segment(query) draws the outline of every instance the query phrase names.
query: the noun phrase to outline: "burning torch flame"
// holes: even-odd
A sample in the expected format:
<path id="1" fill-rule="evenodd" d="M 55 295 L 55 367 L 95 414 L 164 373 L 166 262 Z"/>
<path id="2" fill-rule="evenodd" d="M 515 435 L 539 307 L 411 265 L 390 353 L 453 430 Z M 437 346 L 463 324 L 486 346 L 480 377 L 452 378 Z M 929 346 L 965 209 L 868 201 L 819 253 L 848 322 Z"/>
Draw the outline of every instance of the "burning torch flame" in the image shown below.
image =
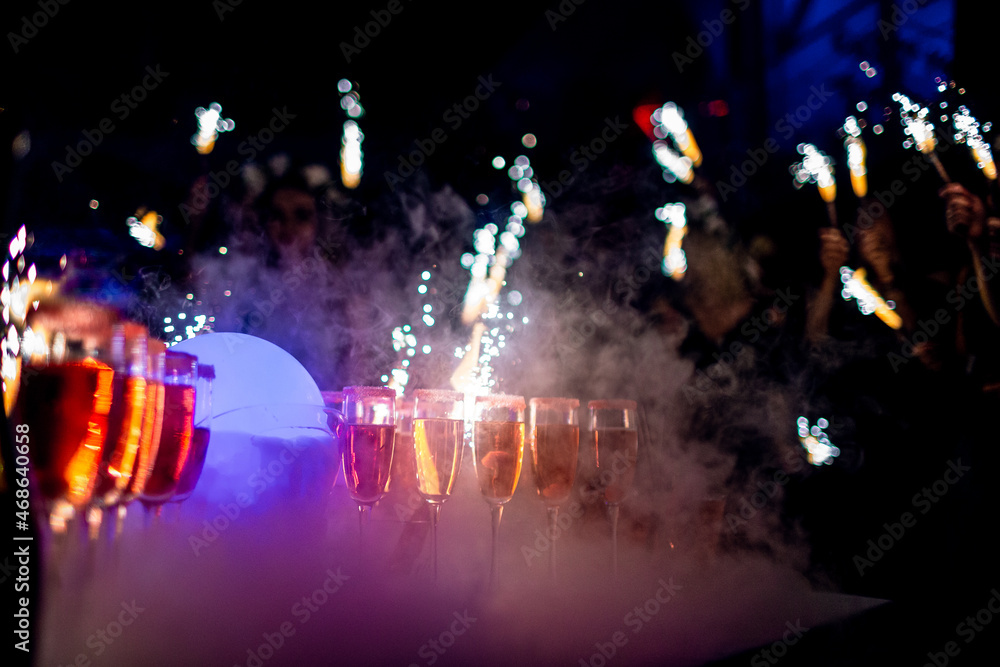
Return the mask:
<path id="1" fill-rule="evenodd" d="M 677 280 L 684 278 L 687 266 L 686 256 L 681 246 L 687 231 L 686 223 L 685 208 L 684 204 L 678 203 L 674 204 L 667 204 L 655 211 L 656 218 L 668 225 L 668 232 L 664 247 L 664 255 L 661 268 L 664 274 Z"/>
<path id="2" fill-rule="evenodd" d="M 857 300 L 859 311 L 866 315 L 873 313 L 881 320 L 893 329 L 899 329 L 902 325 L 902 319 L 893 309 L 894 305 L 884 300 L 872 286 L 867 282 L 865 269 L 861 268 L 853 270 L 845 266 L 840 269 L 843 284 L 842 297 L 846 300 L 853 298 Z"/>

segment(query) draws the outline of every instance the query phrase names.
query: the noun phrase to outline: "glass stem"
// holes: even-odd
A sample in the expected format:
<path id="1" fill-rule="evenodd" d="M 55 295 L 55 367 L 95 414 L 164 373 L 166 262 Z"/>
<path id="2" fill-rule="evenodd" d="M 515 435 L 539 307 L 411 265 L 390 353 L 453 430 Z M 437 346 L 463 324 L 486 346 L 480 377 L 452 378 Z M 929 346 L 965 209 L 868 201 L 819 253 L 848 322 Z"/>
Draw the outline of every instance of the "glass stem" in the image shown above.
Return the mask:
<path id="1" fill-rule="evenodd" d="M 558 518 L 558 506 L 547 507 L 548 528 L 549 548 L 550 555 L 549 558 L 549 569 L 552 580 L 556 581 L 556 545 L 558 533 L 557 516 Z"/>
<path id="2" fill-rule="evenodd" d="M 365 534 L 366 534 L 370 518 L 370 509 L 367 505 L 359 504 L 359 553 L 362 558 L 362 562 L 364 562 L 365 552 Z"/>
<path id="3" fill-rule="evenodd" d="M 499 587 L 499 578 L 498 563 L 499 549 L 498 545 L 499 541 L 499 531 L 503 508 L 503 504 L 496 504 L 491 507 L 492 523 L 492 543 L 491 574 L 490 578 L 491 588 L 495 592 Z"/>
<path id="4" fill-rule="evenodd" d="M 618 556 L 617 541 L 619 510 L 619 504 L 609 504 L 608 508 L 611 525 L 612 557 L 612 569 L 614 578 L 618 578 Z"/>
<path id="5" fill-rule="evenodd" d="M 431 503 L 432 547 L 432 555 L 434 580 L 437 581 L 438 577 L 438 536 L 437 534 L 441 503 Z"/>

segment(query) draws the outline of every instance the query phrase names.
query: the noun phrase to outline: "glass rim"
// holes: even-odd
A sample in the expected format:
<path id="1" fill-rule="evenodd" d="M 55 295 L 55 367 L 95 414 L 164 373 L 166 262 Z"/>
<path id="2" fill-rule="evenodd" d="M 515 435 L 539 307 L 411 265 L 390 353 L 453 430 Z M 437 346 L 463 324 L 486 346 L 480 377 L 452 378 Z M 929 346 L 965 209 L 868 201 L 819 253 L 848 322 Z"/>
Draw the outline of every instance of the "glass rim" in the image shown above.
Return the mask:
<path id="1" fill-rule="evenodd" d="M 637 410 L 637 402 L 629 399 L 600 399 L 596 400 L 592 400 L 588 402 L 588 409 L 592 410 L 601 409 L 630 410 Z"/>
<path id="2" fill-rule="evenodd" d="M 549 407 L 568 408 L 575 409 L 579 407 L 579 400 L 575 398 L 549 397 L 538 397 L 530 399 L 529 404 L 534 407 Z"/>
<path id="3" fill-rule="evenodd" d="M 475 402 L 477 406 L 487 404 L 491 407 L 496 408 L 505 408 L 523 410 L 526 406 L 523 396 L 518 395 L 500 394 L 485 395 L 477 396 Z"/>
<path id="4" fill-rule="evenodd" d="M 396 390 L 390 387 L 380 386 L 372 386 L 354 385 L 344 387 L 343 392 L 344 398 L 350 397 L 359 398 L 395 398 L 397 394 Z"/>
<path id="5" fill-rule="evenodd" d="M 465 394 L 460 391 L 441 389 L 416 389 L 413 394 L 413 401 L 424 400 L 429 400 L 438 402 L 451 401 L 465 401 Z"/>

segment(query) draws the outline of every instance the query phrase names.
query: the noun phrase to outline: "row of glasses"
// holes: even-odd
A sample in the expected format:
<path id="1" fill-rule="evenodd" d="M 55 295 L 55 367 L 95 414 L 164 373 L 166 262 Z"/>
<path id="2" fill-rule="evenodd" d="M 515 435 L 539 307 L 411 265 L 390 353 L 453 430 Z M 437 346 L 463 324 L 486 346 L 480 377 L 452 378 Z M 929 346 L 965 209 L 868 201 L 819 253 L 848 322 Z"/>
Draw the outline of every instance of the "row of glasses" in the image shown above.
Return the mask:
<path id="1" fill-rule="evenodd" d="M 367 514 L 386 492 L 393 463 L 397 399 L 395 390 L 385 387 L 350 386 L 343 389 L 343 402 L 346 431 L 341 440 L 341 453 L 349 494 L 359 507 L 359 533 L 363 544 Z M 441 508 L 453 492 L 461 466 L 465 428 L 465 395 L 457 391 L 420 389 L 415 392 L 412 407 L 412 452 L 418 493 L 431 508 L 433 573 L 436 580 L 438 571 L 438 526 Z M 479 492 L 491 508 L 492 538 L 490 584 L 495 590 L 499 585 L 499 534 L 504 506 L 512 499 L 520 476 L 526 438 L 524 397 L 504 394 L 477 396 L 474 403 L 473 454 Z M 550 538 L 550 573 L 555 578 L 555 545 L 559 507 L 567 501 L 574 487 L 580 440 L 577 398 L 533 398 L 530 403 L 528 439 L 537 494 L 546 505 Z M 631 487 L 637 455 L 636 403 L 628 400 L 601 400 L 588 403 L 588 423 L 593 439 L 596 469 L 610 516 L 612 531 L 612 567 L 617 576 L 617 535 L 618 509 Z"/>
<path id="2" fill-rule="evenodd" d="M 44 302 L 30 315 L 22 341 L 22 363 L 15 409 L 16 420 L 31 432 L 31 463 L 42 496 L 48 527 L 61 544 L 70 521 L 75 519 L 93 539 L 104 525 L 111 536 L 120 533 L 127 505 L 136 499 L 153 504 L 187 496 L 175 496 L 182 472 L 190 493 L 197 481 L 208 440 L 207 426 L 201 439 L 201 457 L 193 457 L 195 386 L 199 373 L 196 357 L 166 349 L 163 343 L 150 338 L 144 326 L 121 320 L 111 307 L 79 300 L 60 299 Z M 200 374 L 210 383 L 211 367 L 203 364 Z M 207 404 L 211 391 L 208 383 L 199 398 Z"/>

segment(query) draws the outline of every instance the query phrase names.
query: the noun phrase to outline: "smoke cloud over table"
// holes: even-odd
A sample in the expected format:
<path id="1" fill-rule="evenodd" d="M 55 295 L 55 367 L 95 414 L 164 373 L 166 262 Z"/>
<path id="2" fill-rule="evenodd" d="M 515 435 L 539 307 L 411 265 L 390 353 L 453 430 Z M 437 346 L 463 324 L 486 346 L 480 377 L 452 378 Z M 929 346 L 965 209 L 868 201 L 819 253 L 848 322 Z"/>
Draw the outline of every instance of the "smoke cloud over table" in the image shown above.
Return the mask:
<path id="1" fill-rule="evenodd" d="M 95 543 L 53 566 L 44 654 L 48 665 L 109 659 L 125 664 L 470 664 L 603 664 L 616 656 L 624 663 L 698 664 L 773 641 L 792 627 L 800 632 L 861 611 L 878 601 L 821 592 L 802 574 L 810 558 L 805 537 L 781 517 L 788 476 L 803 472 L 803 454 L 794 436 L 795 401 L 790 387 L 755 375 L 756 352 L 750 345 L 724 351 L 711 378 L 681 348 L 692 325 L 682 309 L 745 315 L 752 261 L 733 254 L 709 231 L 695 230 L 688 247 L 690 275 L 717 300 L 699 309 L 705 294 L 683 292 L 660 273 L 662 229 L 651 225 L 643 238 L 623 238 L 620 230 L 642 228 L 634 219 L 615 217 L 613 201 L 629 192 L 614 174 L 602 182 L 604 201 L 566 203 L 543 223 L 527 228 L 500 299 L 491 345 L 505 344 L 493 358 L 493 392 L 592 399 L 629 398 L 639 405 L 639 456 L 633 491 L 622 506 L 619 528 L 619 579 L 612 577 L 610 530 L 583 408 L 579 476 L 552 540 L 532 478 L 528 447 L 518 489 L 504 511 L 500 537 L 500 590 L 489 591 L 490 511 L 479 492 L 468 446 L 455 493 L 443 506 L 439 528 L 439 581 L 432 581 L 428 511 L 409 480 L 394 480 L 360 539 L 357 509 L 337 475 L 337 442 L 321 431 L 250 436 L 218 431 L 209 445 L 237 453 L 206 469 L 194 496 L 147 527 L 135 507 L 118 544 Z M 399 224 L 355 247 L 343 248 L 342 262 L 316 252 L 291 268 L 267 266 L 237 252 L 196 262 L 205 289 L 227 288 L 215 325 L 267 337 L 297 356 L 325 391 L 351 383 L 380 384 L 402 355 L 392 347 L 392 329 L 408 323 L 417 339 L 406 388 L 446 387 L 470 333 L 458 320 L 469 275 L 458 259 L 470 246 L 478 215 L 452 191 L 424 186 L 401 192 L 390 211 Z M 128 625 L 119 620 L 123 604 L 136 612 Z M 557 579 L 547 571 L 551 549 L 556 552 Z M 338 238 L 329 218 L 320 240 Z M 478 222 L 503 214 L 502 210 L 480 212 Z"/>

